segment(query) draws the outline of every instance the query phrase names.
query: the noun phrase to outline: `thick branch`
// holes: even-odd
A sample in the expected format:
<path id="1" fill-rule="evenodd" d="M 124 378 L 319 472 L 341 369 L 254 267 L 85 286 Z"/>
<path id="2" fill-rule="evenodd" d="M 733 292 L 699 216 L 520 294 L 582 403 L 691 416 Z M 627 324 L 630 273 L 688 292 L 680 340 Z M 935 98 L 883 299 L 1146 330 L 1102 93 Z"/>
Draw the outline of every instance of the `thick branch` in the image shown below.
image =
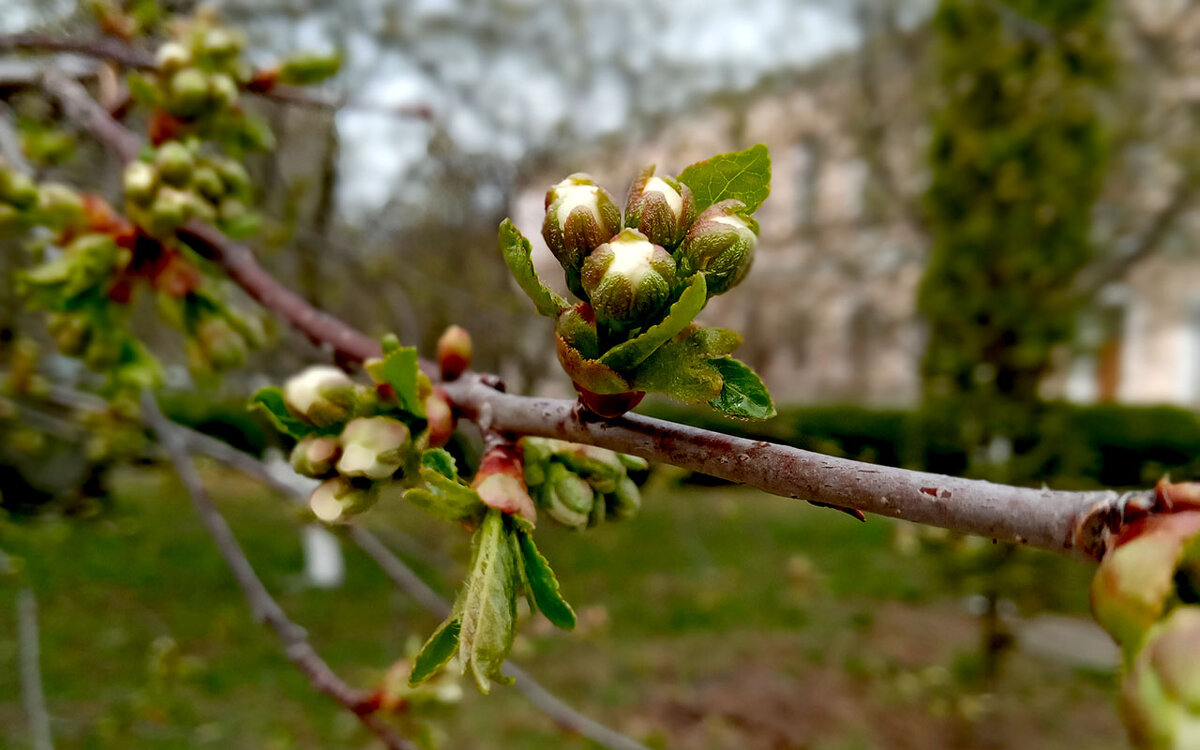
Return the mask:
<path id="1" fill-rule="evenodd" d="M 776 495 L 820 502 L 1050 550 L 1100 558 L 1110 533 L 1121 526 L 1130 499 L 1149 505 L 1152 491 L 1135 493 L 1059 491 L 1028 489 L 849 461 L 761 441 L 754 441 L 635 415 L 605 422 L 583 421 L 573 402 L 508 395 L 486 385 L 484 376 L 469 375 L 444 387 L 458 410 L 473 419 L 490 403 L 494 428 L 507 432 L 548 436 L 594 444 L 746 484 Z M 313 340 L 325 342 L 342 358 L 358 360 L 378 354 L 378 345 L 363 333 L 313 308 L 259 267 L 250 249 L 228 240 L 216 229 L 193 220 L 180 234 L 185 243 L 223 267 L 248 293 Z M 60 85 L 55 93 L 62 98 L 83 98 L 65 109 L 79 113 L 94 135 L 118 152 L 125 138 L 113 138 L 112 125 L 121 128 L 83 91 Z"/>
<path id="2" fill-rule="evenodd" d="M 187 441 L 178 428 L 163 415 L 153 397 L 147 393 L 142 398 L 143 416 L 166 450 L 173 466 L 193 502 L 202 521 L 245 595 L 251 609 L 257 619 L 271 627 L 282 642 L 286 655 L 308 678 L 315 688 L 355 714 L 366 728 L 378 737 L 386 747 L 396 750 L 415 750 L 416 746 L 398 734 L 366 709 L 367 697 L 351 688 L 334 673 L 309 644 L 304 630 L 290 620 L 259 579 L 226 522 L 212 502 L 187 452 Z"/>
<path id="3" fill-rule="evenodd" d="M 46 706 L 39 663 L 39 642 L 36 601 L 32 588 L 27 585 L 19 590 L 17 608 L 20 659 L 21 691 L 31 729 L 31 747 L 35 750 L 53 750 L 50 717 Z"/>

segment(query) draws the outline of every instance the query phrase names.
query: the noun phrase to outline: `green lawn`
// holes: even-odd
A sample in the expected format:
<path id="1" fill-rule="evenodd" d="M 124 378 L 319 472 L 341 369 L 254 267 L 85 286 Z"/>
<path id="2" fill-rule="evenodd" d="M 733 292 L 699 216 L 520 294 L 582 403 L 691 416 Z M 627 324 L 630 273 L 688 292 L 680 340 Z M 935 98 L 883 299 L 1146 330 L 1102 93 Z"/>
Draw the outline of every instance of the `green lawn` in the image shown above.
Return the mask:
<path id="1" fill-rule="evenodd" d="M 658 748 L 798 748 L 1071 747 L 1082 733 L 1092 748 L 1123 748 L 1123 733 L 1112 708 L 1111 679 L 1016 653 L 993 684 L 975 681 L 977 628 L 931 557 L 901 553 L 893 542 L 894 524 L 874 517 L 863 525 L 841 514 L 739 488 L 676 488 L 663 479 L 650 488 L 642 517 L 579 535 L 542 525 L 538 540 L 580 614 L 580 631 L 558 634 L 540 620 L 524 621 L 514 655 L 551 689 L 592 715 Z M 164 473 L 140 469 L 115 478 L 112 511 L 98 520 L 0 525 L 0 547 L 24 560 L 39 599 L 45 685 L 58 748 L 361 748 L 374 746 L 353 718 L 318 695 L 284 658 L 271 634 L 256 624 L 177 483 Z M 354 685 L 369 686 L 436 625 L 353 547 L 347 547 L 348 583 L 334 592 L 301 586 L 302 556 L 294 510 L 226 472 L 207 471 L 218 501 L 261 576 L 335 669 Z M 588 743 L 562 734 L 510 688 L 481 697 L 465 684 L 458 706 L 417 711 L 405 720 L 419 720 L 449 748 L 584 748 Z M 432 522 L 393 500 L 365 519 L 384 536 L 403 529 L 398 549 L 442 592 L 450 595 L 467 547 L 464 532 Z M 1038 586 L 1017 604 L 1085 614 L 1088 566 L 1028 552 L 1022 570 Z M 19 698 L 12 584 L 0 589 L 0 748 L 25 747 L 25 720 Z"/>

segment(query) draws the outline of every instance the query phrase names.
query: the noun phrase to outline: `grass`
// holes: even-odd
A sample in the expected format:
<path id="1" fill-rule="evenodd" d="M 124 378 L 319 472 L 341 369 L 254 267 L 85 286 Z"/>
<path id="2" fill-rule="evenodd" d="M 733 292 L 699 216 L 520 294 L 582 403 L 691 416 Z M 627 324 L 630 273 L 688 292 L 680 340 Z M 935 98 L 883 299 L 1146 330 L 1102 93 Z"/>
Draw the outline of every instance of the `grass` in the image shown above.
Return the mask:
<path id="1" fill-rule="evenodd" d="M 556 633 L 540 619 L 523 622 L 514 654 L 546 685 L 590 714 L 660 748 L 1068 747 L 1085 730 L 1092 748 L 1123 747 L 1123 735 L 1111 707 L 1111 679 L 1015 653 L 999 680 L 982 684 L 975 676 L 977 627 L 958 602 L 971 581 L 954 583 L 936 557 L 903 555 L 893 542 L 895 525 L 876 518 L 863 525 L 837 513 L 739 488 L 677 488 L 659 477 L 638 520 L 574 534 L 542 524 L 538 541 L 580 613 L 581 628 L 574 634 Z M 163 472 L 138 469 L 115 478 L 110 513 L 91 521 L 52 520 L 0 526 L 0 548 L 20 558 L 39 598 L 43 673 L 58 748 L 366 748 L 374 745 L 353 718 L 318 695 L 282 656 L 275 640 L 255 622 L 179 486 Z M 306 588 L 295 511 L 236 477 L 209 470 L 214 494 L 262 578 L 332 666 L 353 685 L 371 686 L 436 625 L 354 548 L 347 547 L 347 584 L 334 592 Z M 449 748 L 585 748 L 588 743 L 562 734 L 510 688 L 484 698 L 465 688 L 460 706 L 416 709 L 407 718 Z M 451 595 L 466 551 L 467 537 L 391 501 L 366 519 L 386 538 L 403 529 L 402 555 L 446 595 Z M 1018 605 L 1083 615 L 1090 569 L 1068 560 L 1027 553 Z M 0 747 L 25 747 L 25 720 L 19 699 L 12 584 L 0 589 Z"/>

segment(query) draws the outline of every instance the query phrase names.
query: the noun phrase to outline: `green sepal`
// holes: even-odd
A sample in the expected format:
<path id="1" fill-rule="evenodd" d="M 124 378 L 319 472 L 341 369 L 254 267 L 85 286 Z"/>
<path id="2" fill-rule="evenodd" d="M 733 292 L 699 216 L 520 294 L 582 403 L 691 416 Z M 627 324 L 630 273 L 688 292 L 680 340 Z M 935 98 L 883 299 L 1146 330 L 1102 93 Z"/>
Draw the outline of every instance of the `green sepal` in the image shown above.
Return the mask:
<path id="1" fill-rule="evenodd" d="M 635 369 L 658 349 L 686 328 L 699 313 L 707 301 L 706 283 L 703 273 L 696 273 L 689 281 L 679 298 L 671 307 L 663 320 L 637 336 L 607 351 L 600 359 L 601 363 L 619 373 L 628 373 Z"/>
<path id="2" fill-rule="evenodd" d="M 528 295 L 533 302 L 538 313 L 548 317 L 556 318 L 570 306 L 563 297 L 545 286 L 538 277 L 534 268 L 531 257 L 532 249 L 530 242 L 515 226 L 510 219 L 505 219 L 501 224 L 499 230 L 499 242 L 505 261 L 521 289 Z"/>
<path id="3" fill-rule="evenodd" d="M 452 480 L 458 477 L 457 467 L 455 459 L 449 452 L 442 448 L 431 448 L 423 452 L 421 458 L 421 468 L 434 471 Z"/>
<path id="4" fill-rule="evenodd" d="M 768 419 L 776 415 L 776 410 L 768 390 L 757 374 L 747 365 L 736 359 L 725 357 L 710 360 L 711 365 L 719 371 L 722 377 L 722 386 L 720 394 L 709 402 L 712 407 L 730 416 L 752 419 Z"/>
<path id="5" fill-rule="evenodd" d="M 490 509 L 475 534 L 473 559 L 470 574 L 460 594 L 462 601 L 460 612 L 461 621 L 459 651 L 463 675 L 470 669 L 479 691 L 489 693 L 492 679 L 505 684 L 510 681 L 501 674 L 501 669 L 511 650 L 515 636 L 516 554 L 508 537 L 508 529 L 501 511 Z"/>
<path id="6" fill-rule="evenodd" d="M 562 595 L 559 584 L 547 560 L 536 547 L 532 537 L 527 531 L 516 529 L 515 533 L 519 544 L 521 559 L 530 593 L 538 608 L 554 626 L 564 630 L 573 630 L 577 624 L 576 616 L 572 608 Z"/>
<path id="7" fill-rule="evenodd" d="M 437 628 L 426 642 L 414 660 L 408 682 L 410 686 L 414 687 L 425 682 L 445 666 L 458 650 L 460 641 L 461 619 L 457 614 L 453 614 Z"/>
<path id="8" fill-rule="evenodd" d="M 161 384 L 163 375 L 161 365 L 157 357 L 152 353 L 138 340 L 130 335 L 123 335 L 117 362 L 111 376 L 111 380 L 122 385 L 140 389 L 155 388 Z"/>
<path id="9" fill-rule="evenodd" d="M 771 168 L 769 152 L 765 145 L 758 144 L 745 150 L 718 155 L 688 166 L 677 178 L 691 189 L 696 203 L 696 211 L 700 212 L 719 201 L 732 198 L 742 201 L 746 206 L 746 214 L 753 213 L 767 198 L 770 190 Z"/>
<path id="10" fill-rule="evenodd" d="M 404 498 L 437 519 L 454 522 L 474 521 L 483 515 L 487 508 L 475 491 L 453 478 L 445 476 L 439 469 L 423 467 L 418 471 L 424 486 L 408 489 L 405 493 Z"/>
<path id="11" fill-rule="evenodd" d="M 409 413 L 421 418 L 425 418 L 424 403 L 420 396 L 420 381 L 419 356 L 417 350 L 411 347 L 402 347 L 394 343 L 394 338 L 384 340 L 383 348 L 385 353 L 382 360 L 372 361 L 368 366 L 369 374 L 378 381 L 390 385 L 395 391 L 401 407 Z"/>
<path id="12" fill-rule="evenodd" d="M 286 434 L 298 440 L 313 434 L 322 432 L 318 428 L 294 416 L 286 406 L 281 388 L 273 385 L 261 388 L 252 395 L 249 405 L 251 409 L 258 409 L 265 413 L 277 430 Z"/>
<path id="13" fill-rule="evenodd" d="M 723 383 L 722 373 L 713 363 L 714 359 L 729 354 L 741 344 L 741 336 L 726 329 L 703 327 L 692 325 L 654 352 L 638 369 L 632 380 L 635 388 L 649 392 L 665 393 L 688 403 L 706 403 L 720 396 Z"/>
<path id="14" fill-rule="evenodd" d="M 148 107 L 159 106 L 160 100 L 158 87 L 142 74 L 132 71 L 127 77 L 127 83 L 131 97 L 139 104 Z"/>

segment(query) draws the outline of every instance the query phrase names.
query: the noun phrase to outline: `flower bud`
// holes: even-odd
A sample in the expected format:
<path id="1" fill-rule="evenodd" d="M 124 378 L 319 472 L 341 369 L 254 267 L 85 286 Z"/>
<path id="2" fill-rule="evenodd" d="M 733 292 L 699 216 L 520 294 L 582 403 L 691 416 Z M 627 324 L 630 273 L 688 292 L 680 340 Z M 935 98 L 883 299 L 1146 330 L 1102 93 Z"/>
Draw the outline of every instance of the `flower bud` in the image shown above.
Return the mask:
<path id="1" fill-rule="evenodd" d="M 219 201 L 225 193 L 225 187 L 218 173 L 211 165 L 197 166 L 192 176 L 192 184 L 201 195 L 212 201 Z"/>
<path id="2" fill-rule="evenodd" d="M 293 413 L 313 424 L 322 427 L 346 421 L 352 416 L 358 390 L 353 382 L 343 371 L 335 367 L 324 365 L 310 366 L 286 382 L 283 389 L 285 403 Z"/>
<path id="3" fill-rule="evenodd" d="M 536 523 L 536 508 L 525 483 L 521 455 L 512 445 L 500 444 L 488 449 L 482 458 L 480 467 L 471 485 L 485 504 L 506 513 L 521 516 L 532 524 Z"/>
<path id="4" fill-rule="evenodd" d="M 470 367 L 472 355 L 472 341 L 469 332 L 460 326 L 452 325 L 445 330 L 437 342 L 436 353 L 442 379 L 446 381 L 452 381 L 456 379 Z"/>
<path id="5" fill-rule="evenodd" d="M 579 279 L 583 263 L 590 253 L 621 230 L 620 210 L 607 192 L 586 174 L 574 174 L 552 187 L 546 194 L 547 208 L 542 230 L 545 241 L 565 271 L 568 286 L 574 294 L 584 297 L 585 293 Z"/>
<path id="6" fill-rule="evenodd" d="M 1152 515 L 1125 528 L 1129 537 L 1105 555 L 1093 579 L 1090 592 L 1092 610 L 1097 621 L 1122 647 L 1127 656 L 1136 652 L 1145 634 L 1161 617 L 1176 592 L 1176 573 L 1188 539 L 1194 537 L 1200 529 L 1200 512 Z"/>
<path id="7" fill-rule="evenodd" d="M 589 515 L 596 500 L 592 487 L 583 479 L 560 463 L 552 462 L 546 470 L 546 481 L 541 492 L 541 498 L 548 513 L 554 520 L 566 526 L 581 529 L 587 526 Z"/>
<path id="8" fill-rule="evenodd" d="M 219 27 L 207 30 L 204 35 L 201 44 L 205 53 L 216 62 L 226 62 L 237 56 L 242 50 L 245 44 L 245 39 L 243 35 L 231 29 Z"/>
<path id="9" fill-rule="evenodd" d="M 309 506 L 316 517 L 323 522 L 332 523 L 343 520 L 369 509 L 379 499 L 379 488 L 377 484 L 368 484 L 361 480 L 353 481 L 340 475 L 326 480 L 310 495 Z"/>
<path id="10" fill-rule="evenodd" d="M 653 243 L 668 249 L 674 249 L 683 238 L 696 217 L 695 201 L 691 190 L 685 185 L 670 177 L 659 177 L 654 174 L 655 168 L 651 166 L 640 174 L 632 185 L 628 193 L 625 211 L 625 226 L 638 229 Z"/>
<path id="11" fill-rule="evenodd" d="M 189 50 L 183 45 L 177 42 L 167 42 L 158 49 L 156 56 L 156 65 L 159 71 L 168 74 L 173 73 L 191 64 L 192 56 Z"/>
<path id="12" fill-rule="evenodd" d="M 757 223 L 740 213 L 746 208 L 742 202 L 731 199 L 717 203 L 705 210 L 688 232 L 679 253 L 679 268 L 681 277 L 689 277 L 696 271 L 704 271 L 709 296 L 720 295 L 739 283 L 750 269 L 757 241 Z"/>
<path id="13" fill-rule="evenodd" d="M 148 205 L 154 196 L 158 183 L 158 172 L 153 165 L 138 160 L 129 164 L 123 172 L 123 187 L 126 198 L 134 204 L 142 206 Z"/>
<path id="14" fill-rule="evenodd" d="M 389 479 L 403 464 L 411 445 L 410 431 L 404 423 L 388 417 L 358 417 L 346 425 L 339 438 L 343 452 L 337 463 L 337 471 L 344 476 Z"/>
<path id="15" fill-rule="evenodd" d="M 34 207 L 38 201 L 38 189 L 36 183 L 28 176 L 17 171 L 0 167 L 0 200 L 10 204 L 20 210 L 25 210 Z"/>
<path id="16" fill-rule="evenodd" d="M 441 447 L 448 443 L 452 437 L 455 429 L 455 421 L 452 408 L 443 391 L 437 389 L 426 398 L 424 404 L 429 433 L 428 439 L 430 447 Z"/>
<path id="17" fill-rule="evenodd" d="M 63 229 L 79 226 L 85 219 L 85 207 L 81 196 L 73 189 L 60 183 L 44 183 L 39 187 L 38 210 L 44 223 L 54 228 Z"/>
<path id="18" fill-rule="evenodd" d="M 195 339 L 206 364 L 216 370 L 228 370 L 238 367 L 244 362 L 246 354 L 246 344 L 241 335 L 224 318 L 209 317 L 198 324 L 195 333 Z"/>
<path id="19" fill-rule="evenodd" d="M 230 75 L 222 73 L 215 73 L 210 76 L 210 94 L 213 101 L 221 108 L 228 108 L 233 106 L 238 100 L 239 93 L 237 84 Z"/>
<path id="20" fill-rule="evenodd" d="M 160 146 L 155 154 L 155 165 L 164 182 L 173 186 L 181 187 L 190 183 L 195 164 L 191 151 L 182 143 L 178 141 L 168 141 Z"/>
<path id="21" fill-rule="evenodd" d="M 675 279 L 675 261 L 661 246 L 652 243 L 637 229 L 625 229 L 609 241 L 601 245 L 587 257 L 582 269 L 582 284 L 598 317 L 623 324 L 631 324 L 648 321 L 659 313 L 668 302 Z"/>
<path id="22" fill-rule="evenodd" d="M 325 436 L 310 435 L 297 442 L 290 455 L 290 462 L 294 470 L 299 474 L 313 478 L 323 478 L 328 476 L 333 472 L 335 464 L 341 452 L 341 447 L 336 438 Z"/>
<path id="23" fill-rule="evenodd" d="M 1193 748 L 1200 744 L 1200 661 L 1196 657 L 1200 636 L 1200 606 L 1182 606 L 1177 608 L 1148 634 L 1146 643 L 1126 676 L 1122 689 L 1121 701 L 1133 746 L 1142 748 Z"/>
<path id="24" fill-rule="evenodd" d="M 608 511 L 614 518 L 622 520 L 633 517 L 640 511 L 641 505 L 640 491 L 635 482 L 627 476 L 622 476 L 613 492 L 607 496 Z"/>
<path id="25" fill-rule="evenodd" d="M 168 102 L 169 107 L 172 113 L 184 117 L 194 117 L 203 111 L 207 103 L 209 91 L 209 78 L 205 73 L 196 68 L 188 67 L 179 71 L 172 76 L 170 83 Z"/>
<path id="26" fill-rule="evenodd" d="M 190 193 L 165 186 L 158 189 L 150 209 L 148 230 L 154 235 L 159 236 L 169 235 L 190 218 L 192 210 Z"/>

